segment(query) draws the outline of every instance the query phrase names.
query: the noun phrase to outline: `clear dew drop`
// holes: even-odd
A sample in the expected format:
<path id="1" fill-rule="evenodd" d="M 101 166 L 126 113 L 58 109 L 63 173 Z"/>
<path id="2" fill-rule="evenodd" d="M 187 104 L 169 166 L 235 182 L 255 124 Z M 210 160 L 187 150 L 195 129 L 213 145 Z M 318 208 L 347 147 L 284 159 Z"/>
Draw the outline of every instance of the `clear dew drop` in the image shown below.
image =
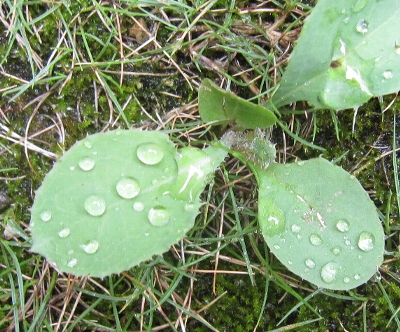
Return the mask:
<path id="1" fill-rule="evenodd" d="M 191 212 L 195 210 L 196 210 L 196 205 L 191 203 L 187 203 L 186 205 L 185 203 L 184 210 L 187 212 Z"/>
<path id="2" fill-rule="evenodd" d="M 363 232 L 359 235 L 358 246 L 359 248 L 364 251 L 369 251 L 373 249 L 374 247 L 375 240 L 374 235 L 368 232 Z"/>
<path id="3" fill-rule="evenodd" d="M 311 243 L 312 244 L 316 246 L 318 246 L 322 244 L 323 242 L 320 236 L 314 233 L 310 235 L 309 239 Z"/>
<path id="4" fill-rule="evenodd" d="M 100 216 L 105 213 L 106 208 L 106 204 L 105 200 L 100 197 L 96 195 L 91 195 L 85 200 L 84 205 L 85 209 L 90 215 L 95 216 Z"/>
<path id="5" fill-rule="evenodd" d="M 400 55 L 400 45 L 395 45 L 394 50 L 395 53 L 399 55 Z"/>
<path id="6" fill-rule="evenodd" d="M 144 204 L 141 202 L 135 202 L 133 205 L 133 209 L 138 212 L 140 212 L 144 210 Z"/>
<path id="7" fill-rule="evenodd" d="M 65 238 L 69 236 L 70 235 L 70 231 L 69 228 L 66 228 L 62 229 L 62 230 L 58 232 L 58 236 L 61 238 Z"/>
<path id="8" fill-rule="evenodd" d="M 301 227 L 295 224 L 294 223 L 291 227 L 292 234 L 293 233 L 295 233 L 296 234 L 300 232 L 301 228 Z"/>
<path id="9" fill-rule="evenodd" d="M 299 161 L 298 160 L 297 165 L 302 166 L 305 164 L 305 161 Z"/>
<path id="10" fill-rule="evenodd" d="M 88 254 L 93 254 L 97 251 L 99 247 L 99 243 L 95 240 L 93 240 L 84 245 L 81 245 L 81 248 Z"/>
<path id="11" fill-rule="evenodd" d="M 274 247 L 277 251 L 278 250 L 281 248 L 279 245 L 274 245 Z"/>
<path id="12" fill-rule="evenodd" d="M 149 210 L 148 219 L 150 223 L 154 226 L 160 227 L 165 225 L 169 222 L 170 218 L 170 214 L 165 208 L 161 206 L 157 206 L 157 207 L 152 208 Z"/>
<path id="13" fill-rule="evenodd" d="M 70 166 L 69 168 L 72 172 L 73 170 L 74 172 L 75 168 L 74 166 Z"/>
<path id="14" fill-rule="evenodd" d="M 348 221 L 344 219 L 339 220 L 336 224 L 336 228 L 341 232 L 345 232 L 349 231 L 350 227 L 350 225 Z"/>
<path id="15" fill-rule="evenodd" d="M 355 280 L 358 280 L 362 277 L 358 274 L 355 274 L 354 277 Z"/>
<path id="16" fill-rule="evenodd" d="M 83 143 L 86 148 L 91 149 L 93 145 L 92 144 L 89 140 L 84 140 L 84 142 Z"/>
<path id="17" fill-rule="evenodd" d="M 350 278 L 346 276 L 346 277 L 343 278 L 343 282 L 345 283 L 349 283 L 351 279 Z"/>
<path id="18" fill-rule="evenodd" d="M 338 256 L 341 252 L 341 248 L 339 247 L 333 247 L 331 250 L 332 253 L 336 256 Z"/>
<path id="19" fill-rule="evenodd" d="M 333 282 L 337 277 L 337 275 L 340 269 L 340 267 L 337 263 L 333 262 L 330 262 L 328 263 L 322 267 L 321 272 L 321 277 L 324 282 L 328 283 L 328 284 Z"/>
<path id="20" fill-rule="evenodd" d="M 369 24 L 366 20 L 362 19 L 360 20 L 359 20 L 356 26 L 356 30 L 360 33 L 367 33 L 369 28 Z"/>
<path id="21" fill-rule="evenodd" d="M 140 186 L 137 180 L 128 177 L 124 177 L 119 180 L 116 185 L 116 189 L 118 193 L 122 198 L 129 199 L 136 197 L 139 194 L 140 190 Z"/>
<path id="22" fill-rule="evenodd" d="M 160 163 L 164 156 L 164 152 L 161 146 L 158 145 L 153 143 L 145 143 L 140 145 L 139 145 L 137 149 L 137 156 L 142 163 L 149 165 L 154 165 Z"/>
<path id="23" fill-rule="evenodd" d="M 393 72 L 391 70 L 387 70 L 383 72 L 383 75 L 384 79 L 389 79 L 393 78 Z"/>
<path id="24" fill-rule="evenodd" d="M 78 262 L 76 258 L 72 258 L 68 261 L 67 266 L 71 268 L 72 268 L 76 266 Z"/>
<path id="25" fill-rule="evenodd" d="M 51 212 L 46 210 L 47 211 L 43 211 L 40 215 L 40 219 L 45 222 L 47 222 L 51 219 L 52 215 Z"/>
<path id="26" fill-rule="evenodd" d="M 315 268 L 316 264 L 314 260 L 310 259 L 306 259 L 305 261 L 305 265 L 309 268 L 311 269 Z"/>
<path id="27" fill-rule="evenodd" d="M 94 160 L 88 157 L 84 157 L 86 158 L 81 159 L 78 164 L 81 169 L 85 171 L 89 171 L 93 169 L 95 165 L 95 164 Z"/>

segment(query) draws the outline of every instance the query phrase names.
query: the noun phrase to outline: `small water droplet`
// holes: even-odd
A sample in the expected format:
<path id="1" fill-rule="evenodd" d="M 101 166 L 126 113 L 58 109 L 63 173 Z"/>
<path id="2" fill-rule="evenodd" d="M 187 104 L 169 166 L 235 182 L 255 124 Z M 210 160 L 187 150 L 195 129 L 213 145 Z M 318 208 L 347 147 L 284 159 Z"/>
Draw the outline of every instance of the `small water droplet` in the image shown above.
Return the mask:
<path id="1" fill-rule="evenodd" d="M 61 238 L 65 238 L 69 236 L 70 232 L 69 228 L 66 228 L 62 229 L 62 230 L 58 232 L 59 237 Z"/>
<path id="2" fill-rule="evenodd" d="M 298 160 L 297 165 L 302 166 L 305 164 L 305 161 L 301 160 L 303 161 L 299 161 Z"/>
<path id="3" fill-rule="evenodd" d="M 196 210 L 196 205 L 191 203 L 186 203 L 188 204 L 185 204 L 184 210 L 187 212 L 191 212 L 195 210 Z"/>
<path id="4" fill-rule="evenodd" d="M 337 263 L 333 262 L 330 262 L 328 263 L 322 267 L 321 272 L 321 274 L 320 274 L 323 281 L 329 284 L 330 283 L 331 283 L 335 280 L 340 269 L 340 267 Z"/>
<path id="5" fill-rule="evenodd" d="M 170 213 L 163 207 L 159 206 L 152 208 L 149 210 L 148 219 L 152 225 L 160 227 L 166 225 L 169 221 L 170 217 Z"/>
<path id="6" fill-rule="evenodd" d="M 153 143 L 145 143 L 138 146 L 137 151 L 137 156 L 139 160 L 148 165 L 154 165 L 160 163 L 164 156 L 164 152 L 161 146 L 158 145 Z"/>
<path id="7" fill-rule="evenodd" d="M 147 232 L 144 234 L 147 238 L 149 235 L 149 233 Z"/>
<path id="8" fill-rule="evenodd" d="M 399 55 L 400 55 L 400 45 L 398 45 L 396 44 L 394 48 L 394 52 Z"/>
<path id="9" fill-rule="evenodd" d="M 306 259 L 305 264 L 307 267 L 312 269 L 315 268 L 316 264 L 314 260 L 310 259 Z"/>
<path id="10" fill-rule="evenodd" d="M 339 247 L 335 247 L 331 249 L 331 252 L 336 256 L 338 256 L 340 254 L 341 250 L 341 248 Z"/>
<path id="11" fill-rule="evenodd" d="M 118 129 L 115 131 L 115 133 L 118 137 L 119 136 L 122 134 L 122 130 Z"/>
<path id="12" fill-rule="evenodd" d="M 155 187 L 157 185 L 159 181 L 157 179 L 154 179 L 153 178 L 152 183 Z"/>
<path id="13" fill-rule="evenodd" d="M 92 144 L 89 140 L 85 139 L 87 140 L 83 140 L 85 141 L 83 142 L 85 147 L 89 149 L 91 149 L 93 145 Z"/>
<path id="14" fill-rule="evenodd" d="M 350 175 L 350 178 L 351 180 L 355 180 L 356 178 L 354 175 Z"/>
<path id="15" fill-rule="evenodd" d="M 301 227 L 295 224 L 294 223 L 291 227 L 291 231 L 296 234 L 300 232 L 301 228 Z"/>
<path id="16" fill-rule="evenodd" d="M 87 244 L 79 246 L 88 254 L 93 254 L 97 251 L 99 247 L 99 243 L 95 240 L 93 240 L 87 243 Z"/>
<path id="17" fill-rule="evenodd" d="M 341 232 L 345 232 L 349 231 L 350 227 L 350 225 L 348 221 L 344 219 L 339 220 L 336 224 L 336 228 Z"/>
<path id="18" fill-rule="evenodd" d="M 72 249 L 67 252 L 69 254 L 67 255 L 71 255 L 74 254 L 74 250 Z"/>
<path id="19" fill-rule="evenodd" d="M 86 171 L 90 171 L 95 165 L 95 164 L 94 160 L 88 157 L 86 157 L 79 161 L 79 166 L 82 170 Z"/>
<path id="20" fill-rule="evenodd" d="M 288 263 L 290 265 L 294 264 L 293 263 L 293 262 L 289 260 Z"/>
<path id="21" fill-rule="evenodd" d="M 391 70 L 387 70 L 383 72 L 383 76 L 385 79 L 389 79 L 393 78 L 393 72 Z"/>
<path id="22" fill-rule="evenodd" d="M 355 274 L 354 277 L 355 280 L 358 280 L 362 277 L 358 274 Z"/>
<path id="23" fill-rule="evenodd" d="M 356 26 L 356 30 L 361 33 L 367 33 L 369 28 L 369 24 L 366 20 L 362 19 L 360 20 L 359 20 Z"/>
<path id="24" fill-rule="evenodd" d="M 359 235 L 358 246 L 359 248 L 364 251 L 369 251 L 373 249 L 375 241 L 374 235 L 368 232 L 363 232 Z"/>
<path id="25" fill-rule="evenodd" d="M 133 209 L 138 212 L 140 212 L 144 210 L 144 204 L 141 202 L 135 202 L 133 205 Z"/>
<path id="26" fill-rule="evenodd" d="M 47 211 L 43 211 L 40 215 L 40 219 L 45 222 L 47 222 L 51 219 L 52 215 L 51 212 L 46 210 Z"/>
<path id="27" fill-rule="evenodd" d="M 281 248 L 279 245 L 274 245 L 274 247 L 277 251 L 278 250 Z"/>
<path id="28" fill-rule="evenodd" d="M 349 283 L 351 279 L 350 278 L 346 276 L 346 277 L 343 278 L 343 282 L 345 283 Z"/>
<path id="29" fill-rule="evenodd" d="M 136 197 L 139 193 L 140 191 L 140 187 L 139 183 L 135 179 L 127 177 L 124 177 L 118 181 L 116 185 L 116 189 L 118 193 L 122 198 L 129 199 Z"/>
<path id="30" fill-rule="evenodd" d="M 69 168 L 72 172 L 73 170 L 74 172 L 75 168 L 74 166 L 70 166 Z"/>
<path id="31" fill-rule="evenodd" d="M 335 192 L 335 196 L 339 196 L 343 194 L 343 192 L 341 191 L 337 191 L 339 192 Z"/>
<path id="32" fill-rule="evenodd" d="M 314 233 L 312 234 L 311 234 L 309 239 L 311 243 L 312 244 L 316 246 L 318 246 L 322 244 L 323 242 L 320 236 Z"/>
<path id="33" fill-rule="evenodd" d="M 84 205 L 85 209 L 90 215 L 95 216 L 100 216 L 105 212 L 106 208 L 106 204 L 105 200 L 100 197 L 95 195 L 90 195 L 85 201 Z"/>
<path id="34" fill-rule="evenodd" d="M 72 268 L 76 266 L 78 262 L 76 258 L 71 258 L 68 262 L 68 264 L 67 262 L 68 267 Z"/>

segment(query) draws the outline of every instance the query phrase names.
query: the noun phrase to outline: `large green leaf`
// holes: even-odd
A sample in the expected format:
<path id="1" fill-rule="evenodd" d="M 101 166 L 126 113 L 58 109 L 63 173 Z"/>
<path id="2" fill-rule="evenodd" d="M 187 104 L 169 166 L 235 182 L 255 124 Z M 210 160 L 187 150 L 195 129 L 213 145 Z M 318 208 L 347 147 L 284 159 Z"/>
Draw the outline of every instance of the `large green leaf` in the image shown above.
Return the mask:
<path id="1" fill-rule="evenodd" d="M 400 88 L 400 1 L 336 0 L 320 0 L 307 19 L 299 39 L 290 58 L 287 68 L 280 82 L 280 86 L 273 97 L 272 102 L 278 107 L 304 99 L 317 108 L 343 109 L 357 107 L 369 100 L 373 96 L 377 96 L 397 92 Z"/>
<path id="2" fill-rule="evenodd" d="M 200 206 L 199 196 L 212 175 L 214 170 L 223 160 L 227 152 L 217 147 L 210 147 L 204 150 L 189 147 L 177 150 L 166 134 L 157 131 L 118 130 L 89 136 L 78 142 L 60 158 L 45 178 L 41 187 L 37 190 L 34 204 L 31 211 L 32 251 L 42 254 L 60 270 L 77 275 L 87 275 L 103 277 L 112 273 L 119 273 L 168 250 L 170 246 L 183 238 L 188 230 L 192 227 Z"/>
<path id="3" fill-rule="evenodd" d="M 254 104 L 239 97 L 230 92 L 221 89 L 214 84 L 209 79 L 203 80 L 199 90 L 199 110 L 202 120 L 206 122 L 218 121 L 227 122 L 235 122 L 236 124 L 244 129 L 267 128 L 276 123 L 276 117 L 270 110 L 262 106 Z"/>
<path id="4" fill-rule="evenodd" d="M 271 164 L 266 170 L 256 167 L 256 174 L 259 187 L 258 217 L 262 233 L 270 249 L 289 270 L 320 287 L 339 290 L 347 290 L 358 286 L 368 281 L 382 263 L 384 247 L 384 233 L 375 206 L 356 178 L 340 168 L 321 158 L 289 164 Z"/>

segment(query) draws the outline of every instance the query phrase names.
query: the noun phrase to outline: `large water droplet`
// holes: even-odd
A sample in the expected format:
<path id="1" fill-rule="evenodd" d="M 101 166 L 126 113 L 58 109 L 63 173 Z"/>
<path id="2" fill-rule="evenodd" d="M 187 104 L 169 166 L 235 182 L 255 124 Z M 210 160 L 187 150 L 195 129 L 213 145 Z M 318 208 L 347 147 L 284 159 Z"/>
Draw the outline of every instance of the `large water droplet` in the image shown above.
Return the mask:
<path id="1" fill-rule="evenodd" d="M 166 225 L 169 222 L 170 218 L 170 214 L 164 207 L 159 206 L 152 208 L 149 210 L 148 219 L 151 224 L 158 227 Z"/>
<path id="2" fill-rule="evenodd" d="M 393 72 L 391 70 L 387 70 L 383 72 L 383 76 L 385 79 L 389 79 L 393 78 Z"/>
<path id="3" fill-rule="evenodd" d="M 335 280 L 340 269 L 340 267 L 337 263 L 333 262 L 330 262 L 328 263 L 322 267 L 321 272 L 321 274 L 320 274 L 323 281 L 327 283 L 331 283 Z"/>
<path id="4" fill-rule="evenodd" d="M 104 213 L 106 208 L 106 204 L 105 200 L 100 197 L 95 195 L 90 195 L 85 201 L 84 205 L 85 209 L 90 215 L 95 216 L 100 216 Z"/>
<path id="5" fill-rule="evenodd" d="M 79 161 L 79 166 L 82 170 L 86 171 L 90 171 L 95 165 L 95 164 L 94 160 L 88 157 L 86 157 Z"/>
<path id="6" fill-rule="evenodd" d="M 145 143 L 138 146 L 137 151 L 137 156 L 139 160 L 148 165 L 153 165 L 158 164 L 162 160 L 164 156 L 164 152 L 161 146 L 158 145 L 153 143 Z"/>
<path id="7" fill-rule="evenodd" d="M 69 228 L 66 228 L 62 229 L 62 230 L 58 232 L 59 237 L 61 238 L 65 238 L 69 236 L 70 232 Z"/>
<path id="8" fill-rule="evenodd" d="M 119 195 L 124 198 L 129 199 L 136 197 L 139 193 L 140 192 L 140 188 L 139 184 L 136 180 L 132 178 L 124 177 L 118 181 L 116 185 L 116 189 Z"/>
<path id="9" fill-rule="evenodd" d="M 68 264 L 67 262 L 68 267 L 72 268 L 76 266 L 78 262 L 76 258 L 71 258 L 68 262 Z"/>
<path id="10" fill-rule="evenodd" d="M 363 33 L 363 34 L 368 32 L 369 27 L 369 23 L 365 20 L 361 19 L 362 20 L 359 20 L 356 26 L 356 30 L 361 33 Z"/>
<path id="11" fill-rule="evenodd" d="M 88 254 L 93 254 L 98 250 L 99 246 L 99 243 L 95 240 L 93 240 L 84 245 L 81 245 L 81 248 Z"/>
<path id="12" fill-rule="evenodd" d="M 350 225 L 348 221 L 344 219 L 339 220 L 336 224 L 336 228 L 341 232 L 345 232 L 349 231 Z"/>
<path id="13" fill-rule="evenodd" d="M 47 211 L 43 211 L 40 215 L 40 219 L 45 222 L 46 222 L 50 220 L 52 216 L 51 212 L 46 210 Z"/>
<path id="14" fill-rule="evenodd" d="M 307 267 L 313 269 L 311 268 L 315 268 L 316 264 L 315 261 L 314 261 L 311 259 L 306 259 L 305 264 Z"/>
<path id="15" fill-rule="evenodd" d="M 144 204 L 141 202 L 135 202 L 133 205 L 133 209 L 138 212 L 140 212 L 144 210 Z"/>
<path id="16" fill-rule="evenodd" d="M 365 251 L 369 251 L 373 249 L 375 241 L 374 235 L 368 232 L 362 232 L 359 237 L 358 243 L 358 247 L 362 250 Z"/>
<path id="17" fill-rule="evenodd" d="M 318 246 L 322 244 L 323 242 L 320 236 L 314 233 L 310 235 L 309 239 L 311 243 L 312 244 L 316 246 Z"/>

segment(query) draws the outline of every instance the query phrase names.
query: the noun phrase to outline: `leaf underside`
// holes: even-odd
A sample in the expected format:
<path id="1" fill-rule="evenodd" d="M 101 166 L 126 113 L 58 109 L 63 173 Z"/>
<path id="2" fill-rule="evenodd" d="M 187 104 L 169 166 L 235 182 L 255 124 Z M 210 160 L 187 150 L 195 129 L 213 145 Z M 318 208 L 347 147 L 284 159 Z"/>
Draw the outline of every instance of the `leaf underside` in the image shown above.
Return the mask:
<path id="1" fill-rule="evenodd" d="M 270 249 L 289 270 L 319 287 L 340 290 L 347 290 L 358 286 L 368 281 L 382 263 L 384 247 L 384 233 L 375 206 L 358 181 L 344 170 L 321 158 L 290 164 L 271 164 L 267 170 L 257 169 L 256 173 L 259 184 L 259 222 L 262 233 Z"/>

